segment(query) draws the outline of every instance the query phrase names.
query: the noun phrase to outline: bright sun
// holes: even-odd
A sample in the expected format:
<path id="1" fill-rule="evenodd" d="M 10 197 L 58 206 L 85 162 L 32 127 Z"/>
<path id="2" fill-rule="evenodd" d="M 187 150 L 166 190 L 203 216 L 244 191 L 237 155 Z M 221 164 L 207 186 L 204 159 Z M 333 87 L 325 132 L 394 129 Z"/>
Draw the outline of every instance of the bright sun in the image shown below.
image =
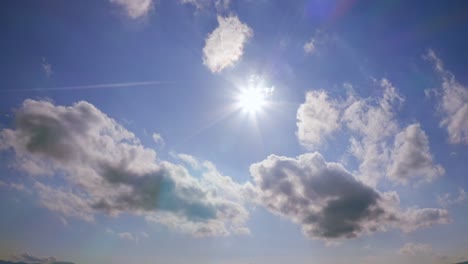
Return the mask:
<path id="1" fill-rule="evenodd" d="M 238 104 L 240 108 L 249 113 L 255 113 L 263 109 L 263 108 L 266 103 L 266 97 L 264 92 L 260 89 L 247 89 L 243 91 L 239 94 L 238 100 Z"/>

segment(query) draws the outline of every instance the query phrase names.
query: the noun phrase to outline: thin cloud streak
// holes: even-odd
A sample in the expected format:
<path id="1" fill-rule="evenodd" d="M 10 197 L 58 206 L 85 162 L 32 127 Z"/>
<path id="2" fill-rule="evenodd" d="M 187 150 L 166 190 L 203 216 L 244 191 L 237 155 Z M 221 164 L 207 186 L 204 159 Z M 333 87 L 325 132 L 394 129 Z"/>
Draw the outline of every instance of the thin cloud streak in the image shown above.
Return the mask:
<path id="1" fill-rule="evenodd" d="M 69 86 L 42 88 L 38 88 L 16 89 L 4 89 L 0 91 L 5 92 L 18 92 L 39 91 L 61 91 L 74 90 L 97 89 L 112 88 L 135 87 L 139 87 L 155 85 L 168 84 L 173 84 L 177 82 L 171 81 L 145 81 L 143 82 L 127 82 L 119 83 L 97 84 L 84 85 L 74 86 Z"/>

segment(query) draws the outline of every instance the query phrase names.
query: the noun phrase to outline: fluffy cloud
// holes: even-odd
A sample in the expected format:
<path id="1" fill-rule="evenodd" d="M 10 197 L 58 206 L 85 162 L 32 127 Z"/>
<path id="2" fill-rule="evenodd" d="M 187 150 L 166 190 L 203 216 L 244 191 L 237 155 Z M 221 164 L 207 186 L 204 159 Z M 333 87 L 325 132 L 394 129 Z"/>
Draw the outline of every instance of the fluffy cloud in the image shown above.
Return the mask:
<path id="1" fill-rule="evenodd" d="M 244 201 L 242 192 L 247 185 L 240 185 L 230 180 L 231 185 L 213 184 L 206 177 L 228 182 L 229 177 L 221 175 L 214 167 L 204 168 L 202 179 L 193 177 L 185 167 L 165 161 L 158 160 L 154 151 L 144 147 L 134 135 L 112 119 L 87 102 L 79 102 L 71 106 L 58 106 L 46 101 L 28 100 L 16 111 L 16 129 L 3 129 L 0 133 L 0 150 L 12 149 L 16 155 L 16 167 L 32 175 L 54 175 L 61 178 L 66 184 L 59 186 L 46 185 L 44 177 L 38 177 L 35 186 L 42 205 L 65 216 L 78 217 L 92 222 L 96 213 L 103 212 L 112 215 L 127 213 L 143 216 L 147 219 L 172 226 L 170 219 L 180 224 L 177 228 L 181 231 L 190 232 L 196 235 L 224 235 L 245 229 L 244 224 L 248 216 L 248 212 L 243 205 Z M 228 188 L 237 188 L 235 194 Z"/>
<path id="2" fill-rule="evenodd" d="M 343 121 L 352 133 L 350 151 L 360 162 L 359 169 L 359 176 L 369 184 L 374 185 L 384 176 L 388 166 L 390 153 L 389 140 L 399 131 L 399 127 L 395 117 L 394 109 L 404 100 L 398 93 L 395 87 L 387 79 L 382 79 L 380 85 L 383 89 L 383 96 L 376 101 L 369 99 L 365 99 L 352 97 L 348 99 L 350 103 L 343 113 Z"/>
<path id="3" fill-rule="evenodd" d="M 293 158 L 271 155 L 266 159 L 258 163 L 251 165 L 250 171 L 256 185 L 259 189 L 260 203 L 272 212 L 286 217 L 301 226 L 304 234 L 309 238 L 324 239 L 336 239 L 351 238 L 380 230 L 382 231 L 392 227 L 399 228 L 406 232 L 440 223 L 447 223 L 449 220 L 448 211 L 440 209 L 428 208 L 421 209 L 413 208 L 402 211 L 399 207 L 399 199 L 397 193 L 381 193 L 375 189 L 359 181 L 340 164 L 325 161 L 322 155 L 316 152 L 306 154 Z"/>
<path id="4" fill-rule="evenodd" d="M 442 79 L 442 89 L 440 106 L 440 110 L 444 116 L 440 124 L 447 129 L 450 143 L 457 143 L 468 144 L 468 88 L 459 83 L 455 78 L 455 76 L 449 71 L 445 70 L 443 63 L 436 55 L 433 50 L 429 50 L 425 57 L 427 59 L 433 62 L 436 70 Z"/>
<path id="5" fill-rule="evenodd" d="M 406 243 L 403 247 L 398 250 L 398 253 L 402 255 L 409 255 L 413 256 L 417 254 L 432 254 L 432 248 L 431 246 L 427 244 L 413 243 Z"/>
<path id="6" fill-rule="evenodd" d="M 325 91 L 311 91 L 307 93 L 305 102 L 300 105 L 297 114 L 298 138 L 301 144 L 309 148 L 314 148 L 321 144 L 326 138 L 331 136 L 336 130 L 341 129 L 348 133 L 350 140 L 349 152 L 356 158 L 359 163 L 358 177 L 371 186 L 376 186 L 382 178 L 386 178 L 397 183 L 405 184 L 411 181 L 424 181 L 429 182 L 444 173 L 444 169 L 439 165 L 435 165 L 430 151 L 428 137 L 418 124 L 411 125 L 402 130 L 395 117 L 395 110 L 404 100 L 395 87 L 386 79 L 382 79 L 378 84 L 383 90 L 382 96 L 378 98 L 360 98 L 351 94 L 345 101 L 331 100 Z"/>
<path id="7" fill-rule="evenodd" d="M 149 12 L 153 7 L 153 0 L 110 0 L 110 2 L 124 9 L 125 12 L 128 17 L 132 19 L 137 19 L 143 17 L 149 13 Z"/>
<path id="8" fill-rule="evenodd" d="M 240 21 L 237 16 L 232 15 L 227 17 L 218 16 L 218 27 L 208 35 L 205 42 L 205 46 L 203 49 L 203 63 L 213 72 L 219 72 L 225 68 L 233 65 L 242 57 L 244 46 L 248 39 L 253 36 L 253 30 L 245 24 Z"/>
<path id="9" fill-rule="evenodd" d="M 425 133 L 421 128 L 419 124 L 413 124 L 408 126 L 405 130 L 396 135 L 394 149 L 391 156 L 392 158 L 392 163 L 389 169 L 388 176 L 395 181 L 405 184 L 411 179 L 425 181 L 429 182 L 444 173 L 444 169 L 439 165 L 434 165 L 432 156 L 430 152 L 428 139 Z"/>
<path id="10" fill-rule="evenodd" d="M 329 99 L 327 93 L 323 91 L 311 91 L 306 94 L 306 98 L 305 103 L 301 104 L 297 112 L 297 122 L 298 130 L 297 135 L 300 142 L 305 146 L 312 147 L 320 143 L 330 134 L 339 128 L 339 115 L 340 113 L 336 102 Z"/>

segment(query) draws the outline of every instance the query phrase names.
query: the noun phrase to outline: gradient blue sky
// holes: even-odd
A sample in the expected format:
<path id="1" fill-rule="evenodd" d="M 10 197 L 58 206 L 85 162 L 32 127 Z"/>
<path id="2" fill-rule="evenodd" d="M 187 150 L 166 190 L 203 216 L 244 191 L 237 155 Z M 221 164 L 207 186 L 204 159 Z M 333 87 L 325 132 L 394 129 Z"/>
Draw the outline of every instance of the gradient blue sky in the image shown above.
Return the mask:
<path id="1" fill-rule="evenodd" d="M 0 259 L 33 263 L 54 263 L 61 260 L 77 263 L 257 264 L 294 263 L 451 263 L 468 259 L 468 203 L 466 198 L 468 147 L 468 2 L 464 1 L 252 0 L 144 0 L 74 1 L 2 1 L 0 11 L 0 212 Z M 256 90 L 264 103 L 257 112 L 249 112 L 239 104 L 239 96 L 247 90 Z"/>

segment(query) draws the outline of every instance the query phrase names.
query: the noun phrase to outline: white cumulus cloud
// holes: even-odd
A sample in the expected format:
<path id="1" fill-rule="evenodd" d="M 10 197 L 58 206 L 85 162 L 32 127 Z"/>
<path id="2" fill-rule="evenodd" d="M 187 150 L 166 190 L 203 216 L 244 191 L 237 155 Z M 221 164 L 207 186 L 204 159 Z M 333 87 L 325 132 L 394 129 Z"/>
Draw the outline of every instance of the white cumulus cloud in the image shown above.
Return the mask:
<path id="1" fill-rule="evenodd" d="M 391 155 L 391 159 L 392 159 L 388 174 L 390 178 L 397 182 L 405 184 L 410 180 L 417 180 L 430 182 L 435 178 L 444 174 L 444 169 L 439 165 L 434 165 L 432 156 L 429 147 L 429 141 L 427 136 L 421 128 L 419 124 L 412 124 L 396 135 L 394 148 Z"/>
<path id="2" fill-rule="evenodd" d="M 232 15 L 227 17 L 218 16 L 218 27 L 208 35 L 205 41 L 205 46 L 203 49 L 203 63 L 213 72 L 220 72 L 225 68 L 233 65 L 242 57 L 245 43 L 253 36 L 253 31 L 250 27 L 239 20 L 237 16 Z"/>
<path id="3" fill-rule="evenodd" d="M 327 136 L 340 127 L 339 121 L 340 113 L 337 103 L 330 99 L 325 91 L 309 91 L 306 95 L 305 103 L 301 104 L 297 112 L 297 124 L 298 130 L 297 135 L 299 140 L 303 145 L 311 147 L 321 143 Z"/>
<path id="4" fill-rule="evenodd" d="M 151 10 L 154 6 L 153 0 L 110 0 L 110 2 L 122 8 L 128 17 L 132 19 L 137 19 L 146 16 Z"/>
<path id="5" fill-rule="evenodd" d="M 439 165 L 435 164 L 429 146 L 429 139 L 418 123 L 410 125 L 404 129 L 400 128 L 396 115 L 396 110 L 405 99 L 398 92 L 391 82 L 384 78 L 377 83 L 382 89 L 382 96 L 375 98 L 361 98 L 354 95 L 351 91 L 346 100 L 337 100 L 329 97 L 326 91 L 321 90 L 308 92 L 304 103 L 299 106 L 297 113 L 297 135 L 300 143 L 310 149 L 316 149 L 320 144 L 329 139 L 339 130 L 349 138 L 348 152 L 357 160 L 359 165 L 357 175 L 361 180 L 372 186 L 377 186 L 380 180 L 386 178 L 394 182 L 404 184 L 411 182 L 429 182 L 444 174 L 444 169 Z"/>
<path id="6" fill-rule="evenodd" d="M 16 112 L 16 127 L 12 129 L 4 129 L 0 131 L 0 150 L 15 152 L 16 167 L 34 176 L 37 182 L 34 187 L 43 206 L 64 216 L 81 218 L 92 222 L 97 213 L 116 215 L 127 213 L 141 216 L 198 236 L 224 235 L 246 229 L 245 224 L 249 214 L 244 205 L 243 191 L 249 185 L 241 185 L 229 180 L 230 185 L 224 185 L 225 180 L 230 178 L 219 173 L 212 174 L 213 168 L 204 168 L 205 177 L 195 178 L 184 166 L 157 159 L 155 151 L 144 147 L 135 135 L 89 103 L 82 101 L 69 106 L 59 106 L 47 101 L 38 101 L 27 99 Z M 42 181 L 44 174 L 60 177 L 65 184 L 58 186 L 49 185 Z M 224 184 L 212 184 L 217 177 Z M 28 164 L 33 164 L 41 170 L 34 169 Z M 215 178 L 208 182 L 207 177 Z M 179 223 L 176 227 L 172 223 Z"/>

